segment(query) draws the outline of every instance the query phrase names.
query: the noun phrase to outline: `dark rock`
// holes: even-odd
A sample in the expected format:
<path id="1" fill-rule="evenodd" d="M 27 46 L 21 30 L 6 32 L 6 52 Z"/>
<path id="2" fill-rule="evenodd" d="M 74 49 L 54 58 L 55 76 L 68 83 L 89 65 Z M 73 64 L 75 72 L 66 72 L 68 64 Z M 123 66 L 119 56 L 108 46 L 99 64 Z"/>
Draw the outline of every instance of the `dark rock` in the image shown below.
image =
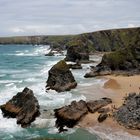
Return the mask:
<path id="1" fill-rule="evenodd" d="M 99 100 L 91 101 L 87 102 L 87 107 L 89 111 L 89 112 L 94 113 L 100 109 L 101 108 L 113 102 L 112 101 L 110 98 L 103 98 Z"/>
<path id="2" fill-rule="evenodd" d="M 136 129 L 140 130 L 140 94 L 133 93 L 131 94 L 130 94 L 124 98 L 124 103 L 115 111 L 114 111 L 113 115 L 117 122 L 121 125 L 126 126 L 124 127 L 132 129 Z"/>
<path id="3" fill-rule="evenodd" d="M 130 74 L 128 75 L 139 74 L 140 72 L 140 58 L 139 60 L 140 52 L 140 32 L 137 36 L 137 40 L 136 40 L 135 44 L 131 45 L 130 43 L 127 48 L 120 49 L 114 52 L 107 54 L 104 55 L 101 62 L 96 68 L 97 70 L 95 71 L 91 70 L 90 74 L 85 75 L 86 77 L 90 75 L 91 76 L 104 75 L 109 74 L 109 70 L 111 75 L 111 72 L 119 74 L 124 73 L 124 72 Z"/>
<path id="4" fill-rule="evenodd" d="M 98 111 L 98 113 L 107 113 L 111 111 L 112 110 L 108 107 L 109 108 L 100 108 Z"/>
<path id="5" fill-rule="evenodd" d="M 102 67 L 95 67 L 91 68 L 91 71 L 90 72 L 85 74 L 84 77 L 87 78 L 98 76 L 110 75 L 112 73 L 111 69 L 105 66 L 100 66 Z"/>
<path id="6" fill-rule="evenodd" d="M 74 40 L 68 43 L 70 44 L 67 44 L 67 54 L 65 60 L 68 61 L 76 62 L 77 60 L 82 61 L 89 61 L 89 53 L 87 45 L 85 42 L 86 42 L 86 40 L 84 41 L 83 42 L 82 38 Z"/>
<path id="7" fill-rule="evenodd" d="M 48 77 L 46 89 L 51 89 L 55 90 L 59 92 L 67 91 L 71 89 L 76 87 L 77 85 L 77 84 L 70 70 L 69 71 L 69 67 L 64 60 L 62 60 L 60 61 L 52 67 L 49 71 L 49 77 Z"/>
<path id="8" fill-rule="evenodd" d="M 76 41 L 80 39 L 84 45 L 86 41 L 86 46 L 88 49 L 90 53 L 97 51 L 102 51 L 100 52 L 108 51 L 108 52 L 117 50 L 120 48 L 127 48 L 128 44 L 131 43 L 132 45 L 135 44 L 135 41 L 140 39 L 136 37 L 140 34 L 140 27 L 138 27 L 136 28 L 119 29 L 105 30 L 99 31 L 77 35 L 61 35 L 51 36 L 53 35 L 47 36 L 31 36 L 13 37 L 7 38 L 1 37 L 0 40 L 0 44 L 41 44 L 50 45 L 52 49 L 61 48 L 63 51 L 67 45 L 68 44 L 70 45 L 69 41 L 70 42 Z"/>
<path id="9" fill-rule="evenodd" d="M 13 96 L 14 97 L 5 104 L 1 106 L 1 109 L 3 113 L 4 118 L 5 117 L 12 118 L 16 118 L 17 120 L 17 124 L 21 124 L 22 127 L 26 127 L 30 125 L 35 119 L 37 117 L 40 115 L 39 109 L 39 105 L 37 100 L 33 93 L 33 91 L 27 88 L 26 88 L 21 92 L 17 93 L 17 95 Z"/>
<path id="10" fill-rule="evenodd" d="M 55 49 L 51 49 L 48 54 L 45 54 L 45 56 L 56 56 L 54 55 L 59 56 L 57 55 L 62 56 L 64 55 L 64 51 L 63 50 L 59 48 L 60 49 L 56 48 Z"/>
<path id="11" fill-rule="evenodd" d="M 74 64 L 68 64 L 69 68 L 74 69 L 82 69 L 81 63 L 78 61 Z"/>
<path id="12" fill-rule="evenodd" d="M 61 108 L 54 110 L 55 114 L 56 119 L 57 117 L 56 123 L 56 127 L 60 129 L 58 130 L 63 130 L 63 127 L 66 126 L 70 128 L 74 127 L 83 116 L 88 113 L 88 108 L 87 110 L 86 102 L 82 100 L 81 100 L 78 102 L 74 101 L 70 104 L 72 105 L 65 106 Z"/>
<path id="13" fill-rule="evenodd" d="M 46 56 L 54 56 L 54 52 L 52 51 L 51 51 L 47 54 L 44 55 Z"/>
<path id="14" fill-rule="evenodd" d="M 100 123 L 104 121 L 104 119 L 105 121 L 108 116 L 109 115 L 105 113 L 101 113 L 103 114 L 100 114 L 98 118 L 98 122 L 100 122 Z"/>
<path id="15" fill-rule="evenodd" d="M 69 68 L 74 69 L 82 69 L 81 63 L 80 65 L 78 64 L 68 64 Z"/>

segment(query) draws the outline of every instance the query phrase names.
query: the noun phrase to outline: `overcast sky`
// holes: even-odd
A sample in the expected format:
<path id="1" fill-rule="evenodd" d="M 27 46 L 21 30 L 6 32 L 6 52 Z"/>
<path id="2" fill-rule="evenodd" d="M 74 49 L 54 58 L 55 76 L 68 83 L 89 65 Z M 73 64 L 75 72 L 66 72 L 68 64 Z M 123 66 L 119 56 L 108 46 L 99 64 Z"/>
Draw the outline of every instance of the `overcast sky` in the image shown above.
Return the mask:
<path id="1" fill-rule="evenodd" d="M 43 34 L 47 35 L 70 34 L 74 34 L 99 30 L 106 29 L 114 28 L 133 27 L 140 26 L 140 0 L 0 0 L 0 36 L 28 35 L 39 35 Z"/>

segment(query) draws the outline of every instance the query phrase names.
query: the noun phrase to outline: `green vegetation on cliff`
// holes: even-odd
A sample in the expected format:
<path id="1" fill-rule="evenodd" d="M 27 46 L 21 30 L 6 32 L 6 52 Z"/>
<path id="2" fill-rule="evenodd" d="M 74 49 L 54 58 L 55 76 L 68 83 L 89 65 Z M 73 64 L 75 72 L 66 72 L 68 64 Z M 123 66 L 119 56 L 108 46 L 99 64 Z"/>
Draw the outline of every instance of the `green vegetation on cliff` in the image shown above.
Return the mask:
<path id="1" fill-rule="evenodd" d="M 121 48 L 115 51 L 108 54 L 105 54 L 102 59 L 101 64 L 100 62 L 99 66 L 104 66 L 108 67 L 112 70 L 127 70 L 138 69 L 136 70 L 140 71 L 140 34 L 136 34 L 138 35 L 134 37 L 136 37 L 137 41 L 136 41 L 132 43 L 132 42 L 125 47 L 126 48 Z"/>
<path id="2" fill-rule="evenodd" d="M 14 37 L 0 38 L 0 44 L 47 44 L 51 45 L 52 48 L 62 48 L 62 49 L 66 46 L 72 46 L 78 43 L 79 46 L 79 42 L 79 40 L 83 43 L 80 43 L 81 44 L 85 44 L 86 42 L 86 45 L 88 48 L 90 52 L 99 51 L 111 51 L 118 50 L 118 48 L 124 48 L 128 46 L 129 44 L 133 45 L 137 39 L 137 35 L 140 34 L 140 28 L 139 27 L 135 28 L 119 29 L 106 30 L 89 33 L 86 33 L 78 35 L 72 35 L 54 36 L 30 36 L 18 37 Z"/>
<path id="3" fill-rule="evenodd" d="M 63 60 L 59 61 L 55 66 L 54 64 L 53 69 L 55 69 L 63 71 L 68 71 L 69 69 L 69 67 L 65 61 L 66 60 Z"/>

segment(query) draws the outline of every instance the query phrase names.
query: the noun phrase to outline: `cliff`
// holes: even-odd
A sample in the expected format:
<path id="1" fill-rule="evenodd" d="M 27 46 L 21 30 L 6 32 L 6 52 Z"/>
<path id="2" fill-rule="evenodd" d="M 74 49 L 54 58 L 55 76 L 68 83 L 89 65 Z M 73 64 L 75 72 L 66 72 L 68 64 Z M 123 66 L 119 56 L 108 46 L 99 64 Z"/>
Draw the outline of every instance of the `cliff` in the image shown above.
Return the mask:
<path id="1" fill-rule="evenodd" d="M 1 37 L 0 40 L 0 44 L 48 44 L 52 46 L 52 48 L 63 48 L 66 46 L 68 47 L 73 45 L 70 44 L 72 44 L 78 40 L 84 41 L 83 44 L 85 44 L 85 39 L 87 48 L 88 46 L 89 52 L 100 51 L 113 51 L 118 49 L 119 48 L 127 47 L 131 42 L 132 46 L 136 40 L 136 36 L 138 35 L 140 31 L 140 27 L 138 27 L 136 28 L 117 29 L 99 31 L 90 33 L 86 33 L 77 35 L 72 35 L 54 36 L 32 36 L 14 37 L 6 37 L 8 38 Z"/>
<path id="2" fill-rule="evenodd" d="M 89 77 L 99 76 L 104 75 L 108 75 L 113 73 L 118 74 L 129 74 L 127 75 L 139 74 L 140 72 L 140 29 L 135 36 L 136 37 L 134 39 L 132 35 L 130 40 L 124 44 L 124 47 L 120 48 L 117 50 L 113 52 L 105 54 L 102 59 L 101 63 L 96 66 L 96 67 L 91 69 L 91 72 L 87 73 L 85 76 L 86 78 Z"/>

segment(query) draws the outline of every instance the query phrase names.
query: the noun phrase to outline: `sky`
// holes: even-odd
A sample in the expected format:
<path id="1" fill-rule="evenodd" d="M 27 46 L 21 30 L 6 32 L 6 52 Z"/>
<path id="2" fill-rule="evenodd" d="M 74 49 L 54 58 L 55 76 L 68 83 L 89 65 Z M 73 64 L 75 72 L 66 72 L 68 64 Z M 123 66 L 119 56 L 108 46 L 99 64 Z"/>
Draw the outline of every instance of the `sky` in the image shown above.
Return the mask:
<path id="1" fill-rule="evenodd" d="M 140 26 L 140 0 L 0 0 L 0 36 L 11 36 L 34 35 L 58 35 L 73 34 L 77 34 L 87 32 L 91 32 L 99 30 L 117 28 L 137 27 Z"/>

